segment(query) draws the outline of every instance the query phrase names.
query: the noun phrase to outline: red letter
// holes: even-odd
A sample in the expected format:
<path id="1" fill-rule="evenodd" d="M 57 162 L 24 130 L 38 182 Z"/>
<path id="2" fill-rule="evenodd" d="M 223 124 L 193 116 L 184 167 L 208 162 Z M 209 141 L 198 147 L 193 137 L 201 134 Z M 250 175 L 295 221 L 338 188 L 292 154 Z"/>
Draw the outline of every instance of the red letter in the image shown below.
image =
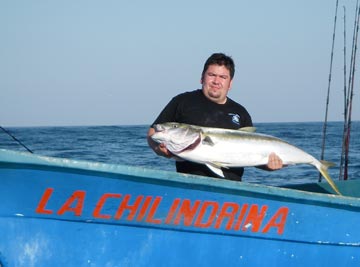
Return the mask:
<path id="1" fill-rule="evenodd" d="M 52 194 L 54 190 L 53 188 L 47 188 L 44 193 L 36 209 L 37 214 L 38 213 L 47 214 L 52 214 L 53 212 L 54 211 L 45 209 L 46 205 Z"/>
<path id="2" fill-rule="evenodd" d="M 175 199 L 171 207 L 170 208 L 170 209 L 165 221 L 166 224 L 170 224 L 173 217 L 178 207 L 180 202 L 180 198 L 176 198 L 178 199 Z"/>
<path id="3" fill-rule="evenodd" d="M 143 196 L 138 196 L 135 201 L 134 205 L 128 205 L 129 200 L 131 197 L 131 195 L 125 195 L 124 198 L 119 207 L 114 218 L 116 219 L 120 219 L 121 218 L 124 211 L 126 209 L 130 210 L 130 212 L 127 218 L 127 220 L 133 220 L 134 217 L 141 202 L 143 198 Z"/>
<path id="4" fill-rule="evenodd" d="M 283 234 L 286 221 L 288 212 L 289 211 L 288 207 L 280 207 L 274 215 L 269 221 L 267 225 L 264 228 L 262 232 L 265 233 L 266 233 L 269 231 L 270 227 L 277 227 L 278 229 L 277 233 L 280 235 Z M 277 222 L 276 222 L 279 217 L 281 221 Z"/>
<path id="5" fill-rule="evenodd" d="M 191 204 L 190 200 L 186 199 L 184 199 L 182 204 L 178 213 L 174 221 L 174 224 L 179 224 L 181 219 L 181 216 L 184 215 L 184 225 L 186 226 L 190 226 L 193 220 L 198 208 L 200 204 L 200 200 L 196 200 L 194 205 L 191 209 Z"/>
<path id="6" fill-rule="evenodd" d="M 246 203 L 244 204 L 243 204 L 238 218 L 234 227 L 234 230 L 240 230 L 240 227 L 243 219 L 246 213 L 248 206 L 248 204 Z"/>
<path id="7" fill-rule="evenodd" d="M 244 224 L 242 230 L 245 231 L 251 226 L 252 226 L 252 232 L 258 232 L 261 226 L 261 224 L 266 214 L 266 213 L 268 206 L 265 205 L 261 207 L 261 210 L 259 214 L 258 209 L 258 205 L 256 204 L 252 204 L 254 205 L 251 205 L 250 209 Z"/>
<path id="8" fill-rule="evenodd" d="M 94 217 L 97 218 L 106 219 L 110 219 L 111 217 L 111 215 L 105 214 L 100 214 L 101 210 L 103 207 L 105 203 L 108 198 L 120 198 L 121 196 L 121 194 L 116 194 L 106 193 L 102 195 L 99 200 L 95 207 L 93 214 Z"/>
<path id="9" fill-rule="evenodd" d="M 199 212 L 199 214 L 194 224 L 195 227 L 206 228 L 210 227 L 212 224 L 218 211 L 219 205 L 217 202 L 209 201 L 205 201 L 201 208 Z M 211 211 L 209 216 L 208 217 L 207 221 L 203 222 L 202 221 L 207 209 L 210 205 L 211 209 Z"/>
<path id="10" fill-rule="evenodd" d="M 152 196 L 147 196 L 145 199 L 144 204 L 143 204 L 137 217 L 136 220 L 139 221 L 143 220 L 143 219 L 145 216 L 147 210 L 151 202 L 152 198 Z"/>
<path id="11" fill-rule="evenodd" d="M 73 213 L 77 216 L 81 216 L 84 202 L 85 197 L 86 193 L 87 192 L 83 191 L 78 190 L 80 191 L 75 191 L 73 194 L 65 203 L 59 210 L 57 213 L 59 215 L 63 215 L 65 212 L 70 211 L 75 212 Z M 76 200 L 77 202 L 75 206 L 76 207 L 71 207 L 71 203 L 72 205 Z"/>
<path id="12" fill-rule="evenodd" d="M 224 218 L 226 217 L 230 218 L 229 219 L 225 229 L 230 230 L 233 223 L 234 222 L 236 213 L 238 212 L 239 206 L 238 204 L 229 202 L 225 202 L 223 205 L 216 222 L 215 227 L 216 228 L 220 228 L 221 225 Z M 228 207 L 229 208 L 231 208 L 231 212 L 227 212 Z"/>
<path id="13" fill-rule="evenodd" d="M 153 205 L 151 207 L 148 215 L 145 221 L 151 223 L 157 224 L 161 224 L 162 223 L 161 219 L 154 219 L 154 216 L 160 203 L 163 197 L 157 196 L 154 201 Z"/>

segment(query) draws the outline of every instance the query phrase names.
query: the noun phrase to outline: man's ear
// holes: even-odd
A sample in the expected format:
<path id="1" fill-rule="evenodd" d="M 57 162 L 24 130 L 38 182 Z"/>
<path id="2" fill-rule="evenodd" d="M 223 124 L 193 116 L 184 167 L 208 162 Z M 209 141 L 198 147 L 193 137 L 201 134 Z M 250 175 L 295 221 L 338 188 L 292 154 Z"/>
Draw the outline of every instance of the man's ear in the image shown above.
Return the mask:
<path id="1" fill-rule="evenodd" d="M 229 86 L 229 91 L 232 87 L 233 79 L 231 79 Z"/>

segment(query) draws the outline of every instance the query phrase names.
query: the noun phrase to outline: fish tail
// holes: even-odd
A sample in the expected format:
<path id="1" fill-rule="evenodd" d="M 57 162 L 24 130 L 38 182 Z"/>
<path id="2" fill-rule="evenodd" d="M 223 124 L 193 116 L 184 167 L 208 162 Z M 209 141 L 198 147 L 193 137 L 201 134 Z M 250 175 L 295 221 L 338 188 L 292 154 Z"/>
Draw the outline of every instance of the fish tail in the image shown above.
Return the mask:
<path id="1" fill-rule="evenodd" d="M 321 163 L 319 168 L 318 168 L 323 177 L 324 177 L 331 187 L 338 195 L 342 195 L 339 190 L 338 188 L 330 176 L 328 172 L 328 168 L 336 165 L 334 163 L 322 160 L 320 161 Z"/>

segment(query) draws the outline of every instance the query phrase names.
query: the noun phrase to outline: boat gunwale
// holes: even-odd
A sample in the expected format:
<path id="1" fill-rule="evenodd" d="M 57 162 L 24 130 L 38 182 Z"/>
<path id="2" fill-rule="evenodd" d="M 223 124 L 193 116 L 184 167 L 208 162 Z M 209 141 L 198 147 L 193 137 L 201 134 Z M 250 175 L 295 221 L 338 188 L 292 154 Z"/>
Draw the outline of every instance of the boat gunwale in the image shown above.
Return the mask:
<path id="1" fill-rule="evenodd" d="M 0 168 L 4 168 L 8 167 L 15 168 L 34 168 L 43 170 L 85 173 L 92 176 L 103 176 L 116 178 L 120 175 L 128 176 L 128 179 L 146 182 L 147 183 L 167 184 L 171 183 L 180 186 L 192 188 L 196 187 L 201 190 L 214 189 L 211 191 L 226 191 L 237 195 L 245 193 L 250 196 L 263 198 L 272 199 L 277 199 L 280 197 L 283 201 L 292 202 L 322 205 L 326 206 L 333 205 L 343 209 L 360 210 L 360 198 L 348 196 L 343 196 L 331 194 L 305 191 L 289 188 L 234 181 L 209 177 L 178 173 L 169 171 L 149 169 L 143 167 L 104 163 L 53 157 L 32 154 L 27 152 L 21 152 L 10 150 L 0 149 Z"/>

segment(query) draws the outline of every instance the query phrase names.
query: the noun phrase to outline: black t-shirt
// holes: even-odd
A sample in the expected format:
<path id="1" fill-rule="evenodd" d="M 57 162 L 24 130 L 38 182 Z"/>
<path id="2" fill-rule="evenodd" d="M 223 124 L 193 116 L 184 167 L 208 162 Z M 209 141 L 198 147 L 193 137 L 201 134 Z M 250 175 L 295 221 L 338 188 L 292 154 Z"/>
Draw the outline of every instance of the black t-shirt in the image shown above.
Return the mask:
<path id="1" fill-rule="evenodd" d="M 238 129 L 244 127 L 252 126 L 252 121 L 250 116 L 246 109 L 243 106 L 228 98 L 225 104 L 218 104 L 210 100 L 204 96 L 204 95 L 201 89 L 190 92 L 183 93 L 174 97 L 162 111 L 152 125 L 168 122 L 176 122 L 208 127 L 224 128 L 229 129 Z M 215 177 L 219 177 L 204 165 L 186 161 L 176 161 L 176 167 L 177 171 L 183 173 L 187 173 Z M 225 178 L 227 179 L 240 181 L 244 170 L 243 168 L 222 168 Z"/>

